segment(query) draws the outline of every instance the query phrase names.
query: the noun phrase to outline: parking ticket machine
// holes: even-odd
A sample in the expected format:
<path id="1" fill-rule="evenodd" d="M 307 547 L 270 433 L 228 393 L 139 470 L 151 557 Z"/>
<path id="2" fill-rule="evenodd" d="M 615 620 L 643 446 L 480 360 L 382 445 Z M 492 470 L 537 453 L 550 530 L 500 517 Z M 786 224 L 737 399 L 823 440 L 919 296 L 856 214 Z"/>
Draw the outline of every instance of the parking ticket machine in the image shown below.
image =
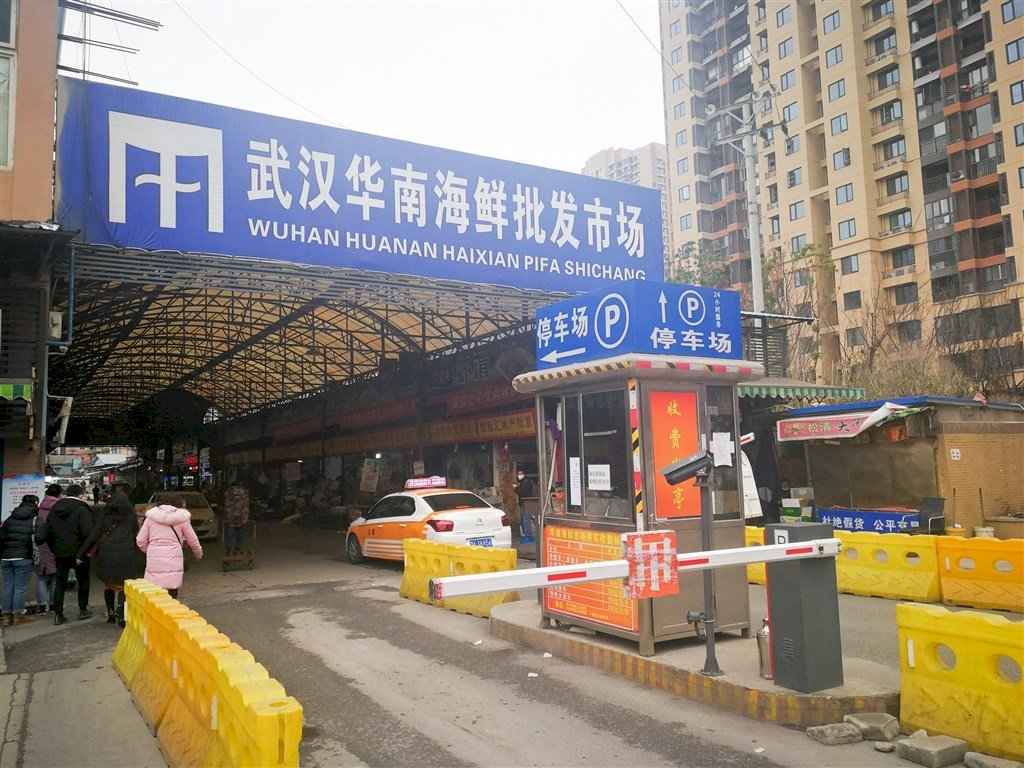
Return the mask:
<path id="1" fill-rule="evenodd" d="M 679 552 L 701 551 L 702 493 L 693 480 L 671 486 L 658 470 L 688 455 L 707 449 L 715 461 L 706 498 L 713 516 L 712 549 L 744 547 L 744 520 L 739 451 L 737 383 L 764 376 L 761 364 L 742 360 L 739 295 L 735 292 L 637 280 L 575 297 L 537 311 L 537 370 L 515 378 L 514 388 L 536 395 L 541 508 L 538 552 L 541 566 L 621 559 L 623 532 L 673 529 Z M 638 641 L 642 655 L 653 655 L 655 642 L 693 636 L 701 631 L 699 624 L 688 623 L 687 613 L 705 610 L 700 573 L 683 573 L 678 595 L 642 600 L 629 600 L 620 581 L 589 582 L 545 589 L 542 598 L 545 621 L 561 626 L 578 626 Z M 716 631 L 750 632 L 746 567 L 714 570 Z"/>

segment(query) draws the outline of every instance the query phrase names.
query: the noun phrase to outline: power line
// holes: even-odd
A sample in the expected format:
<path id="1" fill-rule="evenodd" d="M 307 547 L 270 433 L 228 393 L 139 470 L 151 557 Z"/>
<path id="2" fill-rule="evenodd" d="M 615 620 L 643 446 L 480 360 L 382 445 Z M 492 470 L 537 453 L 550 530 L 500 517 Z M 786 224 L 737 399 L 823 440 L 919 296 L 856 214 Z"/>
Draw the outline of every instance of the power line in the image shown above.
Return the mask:
<path id="1" fill-rule="evenodd" d="M 696 96 L 701 96 L 690 85 L 686 79 L 677 71 L 672 63 L 667 59 L 659 46 L 653 42 L 644 30 L 626 8 L 620 0 L 616 0 L 617 4 L 651 46 L 658 54 L 659 56 L 680 79 L 683 84 Z"/>
<path id="2" fill-rule="evenodd" d="M 346 127 L 333 121 L 294 99 L 274 86 L 247 66 L 210 35 L 183 6 L 179 0 L 172 0 L 179 9 L 200 32 L 212 43 L 240 67 L 257 80 L 278 95 L 322 121 L 339 128 Z"/>

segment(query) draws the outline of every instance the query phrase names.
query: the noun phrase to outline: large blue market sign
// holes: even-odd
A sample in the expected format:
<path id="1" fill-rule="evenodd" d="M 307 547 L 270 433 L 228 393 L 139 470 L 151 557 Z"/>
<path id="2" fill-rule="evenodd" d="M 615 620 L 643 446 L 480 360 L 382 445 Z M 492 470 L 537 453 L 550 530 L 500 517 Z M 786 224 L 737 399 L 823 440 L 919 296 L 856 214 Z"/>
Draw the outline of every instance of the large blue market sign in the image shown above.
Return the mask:
<path id="1" fill-rule="evenodd" d="M 538 370 L 631 353 L 726 359 L 742 359 L 740 297 L 738 292 L 649 281 L 632 281 L 624 285 L 612 286 L 572 298 L 538 310 L 536 316 L 536 351 Z"/>
<path id="2" fill-rule="evenodd" d="M 86 242 L 144 249 L 235 255 L 528 288 L 576 292 L 630 279 L 662 279 L 663 257 L 660 193 L 656 190 L 114 86 L 61 78 L 57 146 L 57 213 L 62 226 L 80 229 Z"/>

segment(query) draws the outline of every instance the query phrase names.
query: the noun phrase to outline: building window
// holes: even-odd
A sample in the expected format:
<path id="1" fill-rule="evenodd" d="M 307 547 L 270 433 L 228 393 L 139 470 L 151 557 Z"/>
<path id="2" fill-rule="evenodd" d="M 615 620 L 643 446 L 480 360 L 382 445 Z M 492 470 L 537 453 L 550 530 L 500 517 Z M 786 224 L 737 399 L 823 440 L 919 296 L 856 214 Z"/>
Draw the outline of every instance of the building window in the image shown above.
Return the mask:
<path id="1" fill-rule="evenodd" d="M 1008 2 L 1004 2 L 1001 6 L 1003 22 L 1007 23 L 1017 18 L 1024 17 L 1024 0 L 1009 0 Z"/>
<path id="2" fill-rule="evenodd" d="M 846 330 L 846 338 L 847 346 L 852 347 L 862 346 L 866 344 L 863 327 L 854 327 Z"/>
<path id="3" fill-rule="evenodd" d="M 885 181 L 886 195 L 890 196 L 909 190 L 909 178 L 908 174 L 904 173 L 899 175 L 887 178 Z"/>
<path id="4" fill-rule="evenodd" d="M 669 29 L 669 37 L 673 38 L 679 34 L 681 30 L 681 25 L 679 19 L 670 24 Z"/>
<path id="5" fill-rule="evenodd" d="M 781 27 L 790 22 L 792 18 L 792 6 L 787 6 L 776 13 L 776 19 L 777 27 Z"/>
<path id="6" fill-rule="evenodd" d="M 897 323 L 897 334 L 899 341 L 904 342 L 916 341 L 922 339 L 922 329 L 920 320 L 911 320 Z"/>
<path id="7" fill-rule="evenodd" d="M 889 229 L 893 231 L 906 229 L 910 228 L 912 221 L 912 215 L 910 210 L 903 210 L 888 215 L 888 219 Z"/>
<path id="8" fill-rule="evenodd" d="M 677 173 L 682 174 L 688 172 L 690 165 L 689 158 L 682 158 L 677 161 Z"/>
<path id="9" fill-rule="evenodd" d="M 682 61 L 682 47 L 678 47 L 671 52 L 671 58 L 672 64 L 676 64 Z"/>
<path id="10" fill-rule="evenodd" d="M 831 135 L 835 136 L 848 130 L 848 118 L 846 113 L 844 113 L 832 119 L 830 123 L 831 129 Z"/>
<path id="11" fill-rule="evenodd" d="M 926 203 L 925 208 L 926 225 L 928 230 L 936 229 L 947 226 L 952 223 L 951 198 L 944 198 L 939 200 Z"/>
<path id="12" fill-rule="evenodd" d="M 11 0 L 0 0 L 0 45 L 14 46 L 15 23 L 14 12 L 16 3 Z"/>
<path id="13" fill-rule="evenodd" d="M 842 240 L 848 239 L 856 235 L 856 223 L 855 219 L 849 219 L 839 222 L 839 239 Z"/>
<path id="14" fill-rule="evenodd" d="M 901 100 L 895 100 L 886 104 L 879 108 L 880 124 L 884 125 L 899 119 L 903 116 Z"/>
<path id="15" fill-rule="evenodd" d="M 1024 145 L 1024 123 L 1014 125 L 1015 146 L 1020 146 Z"/>
<path id="16" fill-rule="evenodd" d="M 805 234 L 802 234 L 791 238 L 791 253 L 800 253 L 807 245 L 807 238 Z"/>
<path id="17" fill-rule="evenodd" d="M 675 144 L 677 147 L 682 146 L 686 144 L 688 139 L 687 136 L 687 131 L 688 130 L 684 129 L 677 132 L 675 136 Z"/>
<path id="18" fill-rule="evenodd" d="M 681 0 L 669 0 L 669 9 L 671 10 L 677 8 L 680 4 Z"/>
<path id="19" fill-rule="evenodd" d="M 802 168 L 796 168 L 787 172 L 787 187 L 792 188 L 802 183 Z"/>
<path id="20" fill-rule="evenodd" d="M 891 251 L 891 261 L 893 269 L 898 269 L 915 265 L 915 250 L 913 246 L 907 246 Z"/>
<path id="21" fill-rule="evenodd" d="M 847 167 L 851 164 L 851 154 L 849 148 L 843 148 L 833 154 L 833 161 L 834 169 L 837 170 Z"/>
<path id="22" fill-rule="evenodd" d="M 842 45 L 840 44 L 826 51 L 826 67 L 829 68 L 843 61 Z"/>
<path id="23" fill-rule="evenodd" d="M 884 159 L 887 160 L 906 155 L 906 144 L 904 136 L 902 136 L 887 142 L 882 145 Z"/>
<path id="24" fill-rule="evenodd" d="M 841 274 L 846 275 L 857 273 L 859 270 L 859 265 L 858 254 L 840 258 L 840 262 Z"/>
<path id="25" fill-rule="evenodd" d="M 787 122 L 791 122 L 798 118 L 799 114 L 798 104 L 794 102 L 783 107 L 782 114 L 782 119 Z"/>
<path id="26" fill-rule="evenodd" d="M 836 201 L 837 205 L 848 203 L 854 199 L 853 187 L 852 183 L 848 183 L 841 186 L 836 189 Z"/>
<path id="27" fill-rule="evenodd" d="M 805 213 L 805 206 L 804 201 L 799 201 L 789 206 L 789 212 L 790 222 L 804 217 Z"/>
<path id="28" fill-rule="evenodd" d="M 692 214 L 685 214 L 680 217 L 680 226 L 681 230 L 686 230 L 692 227 Z"/>
<path id="29" fill-rule="evenodd" d="M 1019 185 L 1021 189 L 1024 189 L 1024 167 L 1020 167 L 1018 170 L 1019 180 Z"/>
<path id="30" fill-rule="evenodd" d="M 894 300 L 897 305 L 903 305 L 918 301 L 918 287 L 916 283 L 907 283 L 909 284 L 897 286 L 894 290 Z"/>
<path id="31" fill-rule="evenodd" d="M 679 198 L 680 202 L 684 202 L 691 199 L 691 189 L 690 185 L 685 185 L 679 188 Z"/>
<path id="32" fill-rule="evenodd" d="M 679 119 L 685 117 L 686 111 L 686 107 L 684 101 L 675 105 L 674 110 L 674 118 Z"/>
<path id="33" fill-rule="evenodd" d="M 780 59 L 784 58 L 793 53 L 794 47 L 793 38 L 791 37 L 783 41 L 778 45 L 779 57 Z"/>
<path id="34" fill-rule="evenodd" d="M 1016 104 L 1024 101 L 1024 80 L 1011 85 L 1011 103 Z"/>
<path id="35" fill-rule="evenodd" d="M 824 34 L 828 34 L 840 27 L 840 15 L 839 11 L 835 11 L 824 18 L 823 23 Z"/>
<path id="36" fill-rule="evenodd" d="M 805 269 L 800 269 L 793 272 L 794 280 L 794 285 L 797 287 L 802 287 L 807 285 L 808 281 L 808 271 Z"/>
<path id="37" fill-rule="evenodd" d="M 780 90 L 783 91 L 790 89 L 796 85 L 796 79 L 795 70 L 791 70 L 783 74 L 780 79 Z"/>
<path id="38" fill-rule="evenodd" d="M 800 136 L 793 136 L 785 140 L 785 154 L 788 155 L 792 154 L 800 150 L 801 144 Z"/>
<path id="39" fill-rule="evenodd" d="M 880 2 L 876 2 L 871 8 L 872 20 L 876 21 L 887 15 L 894 13 L 894 0 L 883 0 Z"/>
<path id="40" fill-rule="evenodd" d="M 858 290 L 844 293 L 843 297 L 844 307 L 845 311 L 850 311 L 860 309 L 862 306 L 861 292 Z"/>
<path id="41" fill-rule="evenodd" d="M 684 81 L 682 76 L 676 76 L 673 80 L 673 92 L 676 92 L 680 90 L 684 87 Z"/>
<path id="42" fill-rule="evenodd" d="M 897 42 L 897 36 L 895 30 L 874 39 L 874 49 L 875 55 L 880 55 L 888 51 L 896 48 Z"/>
<path id="43" fill-rule="evenodd" d="M 768 186 L 769 203 L 778 203 L 778 188 L 777 184 L 773 184 Z"/>
<path id="44" fill-rule="evenodd" d="M 0 47 L 0 168 L 10 167 L 12 158 L 13 131 L 14 123 L 14 105 L 11 88 L 13 69 L 13 57 L 5 53 L 4 49 Z M 0 0 L 0 9 L 4 9 L 4 3 Z"/>
<path id="45" fill-rule="evenodd" d="M 828 85 L 828 94 L 830 102 L 837 100 L 846 94 L 845 79 L 841 79 Z"/>
<path id="46" fill-rule="evenodd" d="M 880 90 L 900 83 L 900 70 L 898 65 L 878 74 L 876 79 L 877 89 Z"/>
<path id="47" fill-rule="evenodd" d="M 1006 45 L 1006 51 L 1007 63 L 1012 63 L 1017 61 L 1024 57 L 1024 38 L 1018 38 L 1018 39 Z"/>
<path id="48" fill-rule="evenodd" d="M 770 220 L 770 230 L 772 234 L 779 234 L 781 230 L 780 220 L 780 216 L 771 216 L 769 222 Z"/>

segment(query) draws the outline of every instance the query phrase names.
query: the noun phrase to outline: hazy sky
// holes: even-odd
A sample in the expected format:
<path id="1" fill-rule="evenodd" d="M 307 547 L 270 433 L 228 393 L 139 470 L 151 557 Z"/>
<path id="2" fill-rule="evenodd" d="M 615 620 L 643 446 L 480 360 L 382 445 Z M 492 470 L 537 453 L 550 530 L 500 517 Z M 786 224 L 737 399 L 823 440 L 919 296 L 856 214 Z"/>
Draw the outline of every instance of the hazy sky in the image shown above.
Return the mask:
<path id="1" fill-rule="evenodd" d="M 590 154 L 610 146 L 634 147 L 664 139 L 660 58 L 614 0 L 361 1 L 178 0 L 212 38 L 267 82 L 325 119 L 314 117 L 255 79 L 205 37 L 172 0 L 96 0 L 97 4 L 160 21 L 163 26 L 157 33 L 93 18 L 87 37 L 137 47 L 141 53 L 126 56 L 92 47 L 87 69 L 138 81 L 143 89 L 316 122 L 329 122 L 360 131 L 577 172 Z M 659 42 L 656 0 L 623 0 L 623 4 L 655 43 Z M 61 63 L 82 66 L 81 46 L 65 43 Z M 82 34 L 81 16 L 68 11 L 65 32 Z"/>

